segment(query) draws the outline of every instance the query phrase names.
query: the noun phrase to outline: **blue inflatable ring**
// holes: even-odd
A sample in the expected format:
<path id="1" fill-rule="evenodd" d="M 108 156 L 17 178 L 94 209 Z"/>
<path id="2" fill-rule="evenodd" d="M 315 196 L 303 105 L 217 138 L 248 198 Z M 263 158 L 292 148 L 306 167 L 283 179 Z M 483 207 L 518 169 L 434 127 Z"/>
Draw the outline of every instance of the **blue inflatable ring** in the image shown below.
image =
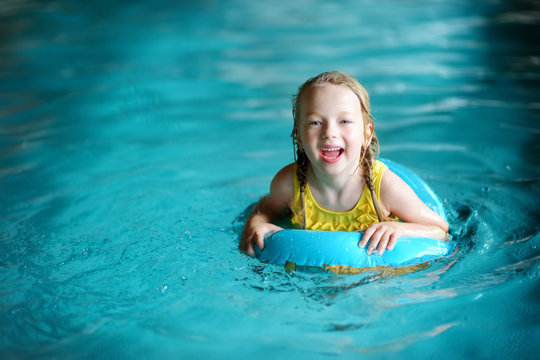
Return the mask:
<path id="1" fill-rule="evenodd" d="M 310 266 L 321 267 L 325 265 L 339 265 L 357 268 L 364 268 L 386 266 L 398 267 L 419 264 L 449 255 L 454 249 L 454 243 L 429 238 L 409 237 L 400 237 L 393 250 L 384 252 L 382 256 L 375 252 L 368 256 L 365 248 L 360 248 L 358 244 L 362 236 L 362 232 L 344 232 L 318 231 L 287 229 L 268 235 L 265 239 L 265 247 L 262 251 L 255 245 L 255 253 L 261 261 L 278 264 L 294 263 L 298 266 Z M 417 175 L 410 170 L 389 160 L 381 159 L 387 166 L 410 186 L 424 203 L 446 220 L 447 218 L 444 209 L 440 200 L 427 184 Z"/>

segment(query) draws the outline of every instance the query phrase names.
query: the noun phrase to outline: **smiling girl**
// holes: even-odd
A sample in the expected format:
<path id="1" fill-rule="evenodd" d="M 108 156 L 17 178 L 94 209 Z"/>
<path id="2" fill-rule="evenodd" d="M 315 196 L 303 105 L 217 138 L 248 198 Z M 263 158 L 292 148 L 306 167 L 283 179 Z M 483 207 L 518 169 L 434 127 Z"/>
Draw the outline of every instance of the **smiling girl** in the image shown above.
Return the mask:
<path id="1" fill-rule="evenodd" d="M 379 150 L 379 144 L 375 134 L 368 93 L 352 76 L 336 71 L 323 73 L 307 81 L 300 87 L 293 104 L 294 127 L 292 133 L 293 143 L 296 153 L 296 160 L 279 171 L 272 181 L 269 195 L 261 199 L 245 224 L 239 248 L 252 256 L 255 242 L 263 250 L 265 234 L 283 229 L 271 223 L 285 216 L 291 216 L 292 223 L 301 228 L 311 230 L 350 231 L 365 231 L 358 245 L 363 248 L 369 243 L 367 254 L 393 249 L 400 236 L 425 237 L 446 239 L 449 225 L 421 201 L 410 187 L 381 162 L 375 159 Z"/>

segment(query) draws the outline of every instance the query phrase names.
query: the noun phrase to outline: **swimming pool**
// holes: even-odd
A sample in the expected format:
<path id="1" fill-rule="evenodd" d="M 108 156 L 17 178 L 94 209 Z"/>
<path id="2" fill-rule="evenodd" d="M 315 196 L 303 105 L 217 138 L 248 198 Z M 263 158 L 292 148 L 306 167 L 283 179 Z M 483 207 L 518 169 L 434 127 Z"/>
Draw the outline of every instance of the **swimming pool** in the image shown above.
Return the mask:
<path id="1" fill-rule="evenodd" d="M 275 3 L 271 1 L 183 2 L 166 1 L 87 3 L 10 1 L 0 6 L 0 200 L 1 358 L 274 358 L 285 355 L 300 359 L 348 358 L 534 358 L 540 350 L 539 148 L 540 62 L 538 1 L 430 1 L 340 2 L 306 0 Z M 414 170 L 432 186 L 444 202 L 457 233 L 458 253 L 417 272 L 399 276 L 377 273 L 344 276 L 308 271 L 286 272 L 282 267 L 264 264 L 237 251 L 243 212 L 268 190 L 269 181 L 278 169 L 292 160 L 290 97 L 306 78 L 333 68 L 354 74 L 370 91 L 382 155 Z"/>

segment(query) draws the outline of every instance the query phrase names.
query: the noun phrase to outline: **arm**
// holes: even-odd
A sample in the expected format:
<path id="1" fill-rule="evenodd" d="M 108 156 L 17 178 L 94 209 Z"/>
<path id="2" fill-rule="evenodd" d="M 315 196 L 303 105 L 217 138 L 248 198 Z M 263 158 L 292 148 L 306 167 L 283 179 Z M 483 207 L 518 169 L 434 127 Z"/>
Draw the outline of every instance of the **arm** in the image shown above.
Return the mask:
<path id="1" fill-rule="evenodd" d="M 368 255 L 376 249 L 381 255 L 385 249 L 392 250 L 400 236 L 423 237 L 427 237 L 442 240 L 446 239 L 448 235 L 448 223 L 421 201 L 410 187 L 398 176 L 388 169 L 384 172 L 381 184 L 381 205 L 385 214 L 393 214 L 399 217 L 403 222 L 383 222 L 374 224 L 366 230 L 359 244 L 360 247 L 365 247 L 369 240 Z"/>
<path id="2" fill-rule="evenodd" d="M 271 231 L 278 231 L 283 229 L 271 223 L 285 216 L 289 211 L 292 201 L 294 193 L 294 185 L 292 164 L 285 167 L 277 173 L 272 181 L 269 195 L 262 198 L 256 205 L 246 221 L 239 246 L 239 249 L 253 256 L 254 254 L 253 246 L 255 242 L 261 250 L 264 249 L 264 238 L 265 234 Z"/>

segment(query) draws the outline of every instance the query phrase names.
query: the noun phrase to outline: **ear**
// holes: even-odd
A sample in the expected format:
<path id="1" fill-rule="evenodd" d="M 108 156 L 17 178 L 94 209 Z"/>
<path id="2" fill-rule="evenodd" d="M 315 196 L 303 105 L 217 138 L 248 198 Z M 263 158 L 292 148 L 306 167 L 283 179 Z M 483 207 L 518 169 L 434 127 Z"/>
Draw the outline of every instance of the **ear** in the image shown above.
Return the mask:
<path id="1" fill-rule="evenodd" d="M 302 150 L 303 150 L 303 147 L 302 142 L 300 138 L 297 129 L 295 132 L 295 138 L 299 149 Z"/>
<path id="2" fill-rule="evenodd" d="M 366 125 L 364 132 L 364 145 L 366 148 L 370 146 L 372 140 L 373 132 L 373 124 L 370 123 Z"/>

